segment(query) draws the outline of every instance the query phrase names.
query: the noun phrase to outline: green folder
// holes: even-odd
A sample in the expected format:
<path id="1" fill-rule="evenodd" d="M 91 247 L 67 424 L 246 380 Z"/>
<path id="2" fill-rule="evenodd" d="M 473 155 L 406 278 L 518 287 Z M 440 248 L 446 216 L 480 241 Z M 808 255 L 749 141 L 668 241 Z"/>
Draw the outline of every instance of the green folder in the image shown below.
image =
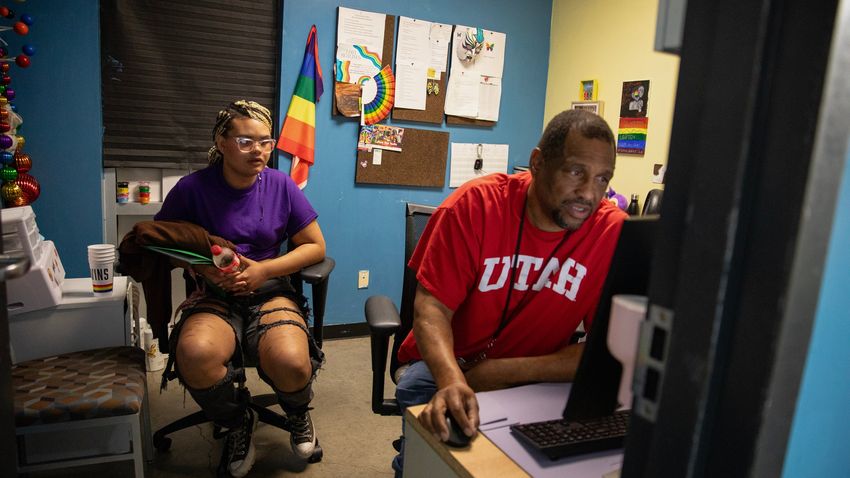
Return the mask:
<path id="1" fill-rule="evenodd" d="M 158 252 L 190 264 L 214 264 L 211 258 L 189 251 L 179 249 L 156 246 L 143 246 L 146 248 L 153 251 Z"/>

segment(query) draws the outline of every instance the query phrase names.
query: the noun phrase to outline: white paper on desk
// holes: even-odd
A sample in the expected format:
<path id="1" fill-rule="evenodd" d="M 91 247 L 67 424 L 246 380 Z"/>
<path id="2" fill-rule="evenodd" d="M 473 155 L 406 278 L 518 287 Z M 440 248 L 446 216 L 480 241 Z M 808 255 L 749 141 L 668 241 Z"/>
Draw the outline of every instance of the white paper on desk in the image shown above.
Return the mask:
<path id="1" fill-rule="evenodd" d="M 395 92 L 394 107 L 421 110 L 426 110 L 427 77 L 426 68 L 423 64 L 405 64 L 397 63 L 395 74 Z"/>
<path id="2" fill-rule="evenodd" d="M 479 75 L 462 71 L 451 73 L 449 79 L 444 109 L 446 114 L 450 115 L 474 118 L 478 116 L 479 98 L 480 94 Z"/>
<path id="3" fill-rule="evenodd" d="M 478 158 L 478 143 L 451 143 L 450 187 L 455 188 L 472 179 L 489 174 L 498 172 L 507 173 L 509 145 L 505 144 L 481 144 L 482 154 L 482 167 L 479 171 L 474 169 L 475 162 Z"/>
<path id="4" fill-rule="evenodd" d="M 377 13 L 339 7 L 337 38 L 337 45 L 363 45 L 371 52 L 375 53 L 383 59 L 383 49 L 386 15 Z"/>
<path id="5" fill-rule="evenodd" d="M 396 65 L 405 64 L 407 65 L 415 63 L 421 65 L 425 68 L 430 58 L 430 38 L 431 23 L 426 21 L 402 16 L 399 21 L 398 38 L 396 49 Z"/>
<path id="6" fill-rule="evenodd" d="M 438 23 L 431 23 L 429 36 L 430 50 L 429 72 L 433 70 L 434 74 L 433 79 L 439 79 L 441 73 L 446 71 L 448 49 L 451 43 L 451 39 L 452 29 L 451 25 Z"/>
<path id="7" fill-rule="evenodd" d="M 484 431 L 486 437 L 529 475 L 538 478 L 587 477 L 600 478 L 604 475 L 622 467 L 623 449 L 619 449 L 570 457 L 552 461 L 541 452 L 519 442 L 508 426 Z M 555 416 L 548 419 L 555 419 L 560 417 Z"/>
<path id="8" fill-rule="evenodd" d="M 477 119 L 493 121 L 498 121 L 499 115 L 501 91 L 501 78 L 484 76 L 481 76 L 479 86 L 479 106 Z"/>
<path id="9" fill-rule="evenodd" d="M 509 408 L 503 407 L 496 395 L 483 392 L 476 394 L 479 406 L 479 431 L 486 431 L 511 425 L 517 423 L 517 420 L 510 415 Z"/>
<path id="10" fill-rule="evenodd" d="M 483 434 L 530 475 L 536 478 L 560 477 L 569 476 L 598 478 L 622 466 L 622 449 L 583 455 L 552 461 L 540 452 L 520 443 L 508 427 L 494 427 L 487 430 L 482 429 Z M 508 409 L 512 421 L 519 423 L 528 423 L 561 418 L 571 386 L 569 383 L 541 383 L 476 394 L 479 402 L 479 413 L 483 415 L 489 412 L 485 410 L 493 400 Z M 482 396 L 488 396 L 482 403 Z"/>

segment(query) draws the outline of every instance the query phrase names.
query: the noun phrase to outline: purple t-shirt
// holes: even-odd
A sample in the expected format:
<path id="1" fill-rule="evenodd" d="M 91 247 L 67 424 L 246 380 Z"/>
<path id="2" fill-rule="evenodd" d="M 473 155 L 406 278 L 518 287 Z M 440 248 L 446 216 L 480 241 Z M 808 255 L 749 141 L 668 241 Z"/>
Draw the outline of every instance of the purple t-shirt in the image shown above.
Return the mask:
<path id="1" fill-rule="evenodd" d="M 154 220 L 181 220 L 191 222 L 204 228 L 210 233 L 229 240 L 238 246 L 238 252 L 254 260 L 262 260 L 278 256 L 282 242 L 297 233 L 317 218 L 317 214 L 302 192 L 287 174 L 272 168 L 266 168 L 251 187 L 243 190 L 234 189 L 227 184 L 223 176 L 221 162 L 181 178 L 164 200 L 161 210 L 155 215 Z"/>

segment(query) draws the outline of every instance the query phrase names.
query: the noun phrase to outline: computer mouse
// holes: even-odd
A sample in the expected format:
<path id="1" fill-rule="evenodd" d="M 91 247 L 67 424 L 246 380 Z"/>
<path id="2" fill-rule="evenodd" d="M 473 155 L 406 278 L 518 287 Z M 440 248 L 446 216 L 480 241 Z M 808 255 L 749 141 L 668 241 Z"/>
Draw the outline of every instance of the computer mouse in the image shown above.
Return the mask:
<path id="1" fill-rule="evenodd" d="M 446 418 L 449 432 L 449 436 L 446 444 L 453 447 L 465 447 L 469 445 L 471 438 L 465 434 L 462 428 L 450 413 L 446 413 Z"/>

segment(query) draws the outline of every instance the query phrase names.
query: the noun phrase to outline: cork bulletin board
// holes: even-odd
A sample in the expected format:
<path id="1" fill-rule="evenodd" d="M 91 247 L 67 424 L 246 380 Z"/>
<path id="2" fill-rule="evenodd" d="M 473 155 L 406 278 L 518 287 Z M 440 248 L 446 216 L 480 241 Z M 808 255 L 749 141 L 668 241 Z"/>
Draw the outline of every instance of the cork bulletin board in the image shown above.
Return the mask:
<path id="1" fill-rule="evenodd" d="M 381 59 L 381 67 L 391 65 L 392 55 L 394 44 L 395 21 L 396 17 L 392 15 L 386 15 L 385 23 L 383 47 L 383 56 Z M 336 100 L 336 95 L 332 95 L 332 116 L 336 116 L 341 115 L 337 107 Z M 359 121 L 359 115 L 355 118 Z M 336 82 L 334 82 L 334 87 L 336 87 Z"/>
<path id="2" fill-rule="evenodd" d="M 405 128 L 400 152 L 384 150 L 380 152 L 380 161 L 375 160 L 375 150 L 370 152 L 358 151 L 355 178 L 357 184 L 377 184 L 443 188 L 445 181 L 449 136 L 449 132 Z"/>
<path id="3" fill-rule="evenodd" d="M 446 94 L 446 78 L 447 72 L 442 72 L 439 80 L 436 82 L 439 88 L 439 94 L 435 95 L 429 94 L 426 97 L 426 110 L 419 110 L 399 108 L 393 108 L 392 116 L 393 120 L 399 120 L 419 122 L 438 124 L 442 124 Z"/>
<path id="4" fill-rule="evenodd" d="M 482 120 L 458 116 L 446 115 L 446 123 L 450 125 L 462 125 L 473 126 L 492 127 L 496 125 L 496 121 Z"/>

